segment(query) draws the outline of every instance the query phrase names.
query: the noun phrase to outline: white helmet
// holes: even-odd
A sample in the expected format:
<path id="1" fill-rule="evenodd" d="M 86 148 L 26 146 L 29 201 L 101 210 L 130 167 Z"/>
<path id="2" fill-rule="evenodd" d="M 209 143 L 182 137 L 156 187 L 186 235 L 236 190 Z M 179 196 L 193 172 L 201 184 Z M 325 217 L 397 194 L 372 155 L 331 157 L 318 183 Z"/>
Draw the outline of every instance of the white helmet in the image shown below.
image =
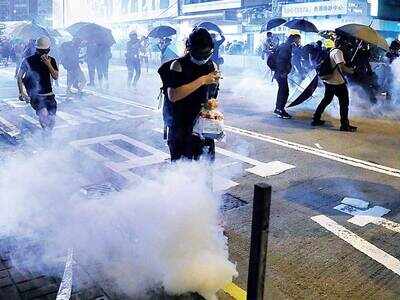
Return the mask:
<path id="1" fill-rule="evenodd" d="M 42 50 L 46 50 L 50 48 L 50 43 L 51 45 L 50 39 L 47 37 L 43 37 L 39 38 L 36 42 L 36 48 Z"/>

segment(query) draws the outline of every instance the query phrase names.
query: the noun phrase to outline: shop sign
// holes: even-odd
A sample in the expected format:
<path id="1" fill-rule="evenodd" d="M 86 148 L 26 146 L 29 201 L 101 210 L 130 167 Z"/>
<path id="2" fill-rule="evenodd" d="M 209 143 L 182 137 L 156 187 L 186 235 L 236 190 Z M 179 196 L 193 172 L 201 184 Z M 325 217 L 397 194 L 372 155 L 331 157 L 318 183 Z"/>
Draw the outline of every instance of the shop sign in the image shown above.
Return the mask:
<path id="1" fill-rule="evenodd" d="M 343 15 L 347 14 L 348 6 L 348 0 L 332 0 L 334 1 L 312 2 L 305 3 L 287 4 L 282 6 L 282 17 L 294 17 L 315 16 L 338 15 Z"/>

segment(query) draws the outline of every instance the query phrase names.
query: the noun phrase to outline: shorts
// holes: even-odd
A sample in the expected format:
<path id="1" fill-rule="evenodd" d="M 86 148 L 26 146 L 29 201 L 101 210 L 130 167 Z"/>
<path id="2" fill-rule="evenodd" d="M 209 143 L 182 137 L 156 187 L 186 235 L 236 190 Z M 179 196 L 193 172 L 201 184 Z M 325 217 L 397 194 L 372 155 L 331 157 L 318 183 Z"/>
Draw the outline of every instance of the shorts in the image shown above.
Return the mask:
<path id="1" fill-rule="evenodd" d="M 50 115 L 55 115 L 57 111 L 57 103 L 54 95 L 50 95 L 52 96 L 32 96 L 31 99 L 30 103 L 32 107 L 36 112 L 37 113 L 45 107 Z"/>

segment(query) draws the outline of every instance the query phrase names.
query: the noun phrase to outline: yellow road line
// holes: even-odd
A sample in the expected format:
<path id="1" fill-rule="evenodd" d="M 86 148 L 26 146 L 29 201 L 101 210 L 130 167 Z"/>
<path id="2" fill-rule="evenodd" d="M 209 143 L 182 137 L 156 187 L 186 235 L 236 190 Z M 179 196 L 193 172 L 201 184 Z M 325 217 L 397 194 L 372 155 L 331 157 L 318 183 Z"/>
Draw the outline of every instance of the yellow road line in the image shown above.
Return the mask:
<path id="1" fill-rule="evenodd" d="M 233 298 L 236 300 L 246 300 L 247 298 L 247 292 L 242 289 L 233 283 L 229 283 L 223 290 L 224 292 L 228 294 Z"/>

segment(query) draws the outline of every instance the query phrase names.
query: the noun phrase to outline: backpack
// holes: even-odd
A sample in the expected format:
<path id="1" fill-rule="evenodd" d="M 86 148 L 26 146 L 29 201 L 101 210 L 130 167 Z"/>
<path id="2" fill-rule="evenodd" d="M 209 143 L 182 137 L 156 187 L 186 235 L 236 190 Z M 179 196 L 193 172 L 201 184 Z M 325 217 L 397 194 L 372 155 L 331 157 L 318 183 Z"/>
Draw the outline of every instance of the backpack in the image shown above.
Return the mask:
<path id="1" fill-rule="evenodd" d="M 330 51 L 332 50 L 326 50 L 321 53 L 321 57 L 320 58 L 317 62 L 315 68 L 318 76 L 322 79 L 328 79 L 334 72 L 337 67 L 337 65 L 333 67 L 331 62 L 330 55 Z"/>
<path id="2" fill-rule="evenodd" d="M 275 71 L 277 68 L 277 57 L 278 51 L 276 48 L 275 50 L 271 52 L 267 59 L 267 66 L 273 71 Z"/>
<path id="3" fill-rule="evenodd" d="M 159 108 L 163 107 L 162 108 L 163 110 L 164 132 L 164 139 L 167 139 L 167 129 L 172 126 L 173 117 L 172 114 L 172 103 L 169 99 L 168 96 L 167 87 L 165 86 L 167 78 L 167 76 L 170 76 L 170 70 L 172 63 L 176 60 L 171 60 L 166 62 L 159 68 L 158 72 L 161 78 L 163 85 L 160 89 L 159 100 Z"/>

